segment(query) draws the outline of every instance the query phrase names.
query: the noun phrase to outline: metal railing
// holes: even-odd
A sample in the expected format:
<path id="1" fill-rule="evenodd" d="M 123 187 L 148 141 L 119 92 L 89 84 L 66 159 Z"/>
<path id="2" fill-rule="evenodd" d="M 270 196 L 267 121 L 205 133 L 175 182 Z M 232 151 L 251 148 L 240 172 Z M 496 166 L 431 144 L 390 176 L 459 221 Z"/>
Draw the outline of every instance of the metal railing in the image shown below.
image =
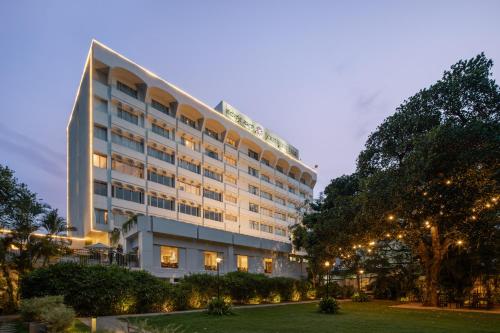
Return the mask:
<path id="1" fill-rule="evenodd" d="M 54 261 L 61 262 L 72 262 L 87 265 L 114 265 L 122 267 L 135 268 L 140 267 L 138 255 L 130 253 L 126 254 L 115 251 L 84 249 L 76 249 L 65 255 L 59 257 Z"/>

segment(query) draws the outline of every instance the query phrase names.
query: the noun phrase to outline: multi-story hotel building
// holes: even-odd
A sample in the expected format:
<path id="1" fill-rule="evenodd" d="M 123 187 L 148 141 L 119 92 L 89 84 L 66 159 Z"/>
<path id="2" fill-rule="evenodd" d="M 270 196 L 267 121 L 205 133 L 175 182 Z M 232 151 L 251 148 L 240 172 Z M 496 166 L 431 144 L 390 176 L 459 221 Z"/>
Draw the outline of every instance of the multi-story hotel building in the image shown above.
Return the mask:
<path id="1" fill-rule="evenodd" d="M 224 101 L 212 108 L 100 43 L 93 40 L 67 129 L 68 145 L 68 223 L 77 228 L 73 236 L 85 237 L 91 242 L 109 244 L 111 231 L 121 230 L 121 243 L 125 252 L 138 253 L 140 266 L 158 276 L 173 279 L 189 273 L 210 271 L 216 269 L 216 258 L 222 258 L 221 272 L 237 270 L 298 277 L 305 274 L 304 264 L 292 250 L 289 227 L 299 221 L 298 210 L 306 199 L 312 198 L 316 177 L 315 171 L 300 161 L 298 150 L 275 134 L 241 113 Z M 123 223 L 135 216 L 135 221 L 122 228 Z"/>

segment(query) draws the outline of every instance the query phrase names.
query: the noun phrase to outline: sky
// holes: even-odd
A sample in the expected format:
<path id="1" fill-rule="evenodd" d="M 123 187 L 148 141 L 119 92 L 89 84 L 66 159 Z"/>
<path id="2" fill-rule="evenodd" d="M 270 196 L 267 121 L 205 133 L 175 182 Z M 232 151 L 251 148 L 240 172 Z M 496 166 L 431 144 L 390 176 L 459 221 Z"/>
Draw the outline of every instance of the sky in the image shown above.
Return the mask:
<path id="1" fill-rule="evenodd" d="M 66 214 L 66 127 L 90 42 L 95 38 L 213 107 L 223 99 L 285 139 L 300 150 L 301 158 L 307 165 L 318 165 L 318 182 L 315 189 L 316 197 L 332 179 L 355 170 L 356 159 L 370 133 L 407 98 L 439 79 L 443 71 L 460 59 L 470 58 L 481 52 L 495 61 L 494 76 L 500 74 L 500 1 L 245 1 L 48 1 L 17 1 L 0 1 L 0 158 L 0 163 L 14 169 L 19 180 L 24 182 L 46 202 Z"/>

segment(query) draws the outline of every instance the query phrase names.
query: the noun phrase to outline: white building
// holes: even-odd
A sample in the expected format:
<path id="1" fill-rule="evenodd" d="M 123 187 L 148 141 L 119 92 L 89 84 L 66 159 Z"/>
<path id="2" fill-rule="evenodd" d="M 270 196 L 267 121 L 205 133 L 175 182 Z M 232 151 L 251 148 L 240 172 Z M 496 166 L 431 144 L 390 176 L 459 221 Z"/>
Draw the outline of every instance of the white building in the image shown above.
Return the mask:
<path id="1" fill-rule="evenodd" d="M 212 108 L 100 43 L 93 40 L 67 129 L 68 145 L 68 223 L 78 229 L 72 236 L 85 237 L 89 242 L 110 244 L 110 232 L 116 229 L 122 230 L 121 242 L 126 252 L 138 252 L 140 266 L 158 276 L 173 279 L 188 273 L 212 271 L 216 268 L 216 257 L 222 258 L 221 271 L 243 270 L 296 277 L 306 274 L 304 266 L 292 250 L 289 227 L 298 221 L 297 208 L 307 199 L 311 199 L 316 179 L 316 172 L 299 160 L 299 150 L 223 101 Z M 137 215 L 136 222 L 122 229 L 122 223 Z"/>

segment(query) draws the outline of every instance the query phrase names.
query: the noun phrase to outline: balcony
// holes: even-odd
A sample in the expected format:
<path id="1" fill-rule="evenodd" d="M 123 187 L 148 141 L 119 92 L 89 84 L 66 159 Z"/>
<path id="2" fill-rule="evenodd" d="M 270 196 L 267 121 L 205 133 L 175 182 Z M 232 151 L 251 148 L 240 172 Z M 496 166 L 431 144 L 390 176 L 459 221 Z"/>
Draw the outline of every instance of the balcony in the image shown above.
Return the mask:
<path id="1" fill-rule="evenodd" d="M 243 160 L 247 162 L 247 164 L 254 168 L 258 170 L 260 169 L 260 165 L 259 161 L 256 160 L 246 154 L 242 152 L 238 152 L 240 153 L 238 154 L 239 160 Z"/>
<path id="2" fill-rule="evenodd" d="M 148 140 L 153 141 L 155 141 L 157 143 L 170 148 L 175 151 L 177 147 L 177 145 L 175 141 L 171 139 L 165 137 L 151 131 L 148 131 Z"/>
<path id="3" fill-rule="evenodd" d="M 203 133 L 203 142 L 218 148 L 221 151 L 223 151 L 224 146 L 223 142 L 222 142 L 218 140 L 206 133 Z"/>
<path id="4" fill-rule="evenodd" d="M 178 119 L 177 125 L 178 129 L 198 139 L 199 139 L 201 138 L 201 134 L 200 130 L 197 129 L 192 127 L 189 125 L 184 123 L 179 120 Z"/>
<path id="5" fill-rule="evenodd" d="M 123 129 L 134 134 L 139 135 L 143 137 L 145 136 L 145 129 L 142 127 L 120 118 L 115 114 L 111 114 L 111 123 L 114 124 Z"/>
<path id="6" fill-rule="evenodd" d="M 204 197 L 204 202 L 207 206 L 211 208 L 215 208 L 220 210 L 224 210 L 225 207 L 223 202 L 216 200 L 210 198 Z M 221 222 L 215 221 L 219 223 Z"/>
<path id="7" fill-rule="evenodd" d="M 146 212 L 146 205 L 144 204 L 139 203 L 131 201 L 116 198 L 112 198 L 112 206 L 115 207 L 124 208 L 128 210 L 137 211 L 137 212 L 145 214 Z"/>
<path id="8" fill-rule="evenodd" d="M 207 186 L 209 186 L 218 190 L 221 191 L 224 189 L 224 183 L 222 182 L 220 182 L 207 176 L 203 176 L 203 184 Z"/>
<path id="9" fill-rule="evenodd" d="M 111 95 L 118 100 L 144 111 L 146 109 L 146 105 L 144 102 L 137 99 L 117 89 L 116 86 L 112 86 L 111 91 Z"/>
<path id="10" fill-rule="evenodd" d="M 224 151 L 234 156 L 238 156 L 238 150 L 233 146 L 226 143 L 225 145 L 224 143 Z"/>
<path id="11" fill-rule="evenodd" d="M 93 94 L 94 95 L 105 100 L 108 100 L 109 96 L 108 95 L 109 86 L 102 83 L 96 80 L 93 80 L 92 86 Z"/>
<path id="12" fill-rule="evenodd" d="M 148 190 L 156 192 L 161 193 L 175 197 L 177 196 L 177 191 L 175 188 L 158 183 L 151 181 L 147 181 Z"/>
<path id="13" fill-rule="evenodd" d="M 111 170 L 111 178 L 114 180 L 125 183 L 137 186 L 144 188 L 146 184 L 146 180 L 144 178 L 140 178 L 130 175 L 113 170 Z"/>
<path id="14" fill-rule="evenodd" d="M 156 207 L 152 206 L 148 206 L 148 214 L 164 218 L 169 219 L 177 219 L 177 212 L 175 211 L 170 210 Z"/>
<path id="15" fill-rule="evenodd" d="M 177 170 L 178 178 L 184 178 L 195 181 L 196 183 L 201 184 L 202 182 L 202 178 L 201 174 L 196 173 L 184 168 L 180 167 L 178 167 Z"/>
<path id="16" fill-rule="evenodd" d="M 96 123 L 106 127 L 108 127 L 108 113 L 105 113 L 98 110 L 94 110 L 93 115 L 93 119 L 94 123 Z"/>
<path id="17" fill-rule="evenodd" d="M 145 155 L 143 152 L 139 152 L 130 148 L 114 143 L 113 142 L 111 146 L 113 152 L 116 152 L 122 155 L 136 159 L 141 161 L 145 159 Z"/>
<path id="18" fill-rule="evenodd" d="M 160 111 L 149 105 L 148 106 L 148 114 L 158 119 L 160 119 L 175 127 L 176 121 L 175 117 L 168 115 Z"/>
<path id="19" fill-rule="evenodd" d="M 208 154 L 206 151 L 203 155 L 203 162 L 214 167 L 220 171 L 223 171 L 224 169 L 224 165 L 223 161 L 216 157 Z"/>
<path id="20" fill-rule="evenodd" d="M 192 149 L 180 143 L 177 143 L 177 147 L 178 155 L 181 156 L 185 156 L 189 159 L 193 159 L 197 162 L 201 162 L 202 160 L 202 153 L 198 151 Z"/>
<path id="21" fill-rule="evenodd" d="M 93 140 L 93 147 L 94 151 L 100 152 L 106 154 L 107 154 L 108 150 L 108 142 L 94 137 Z"/>

